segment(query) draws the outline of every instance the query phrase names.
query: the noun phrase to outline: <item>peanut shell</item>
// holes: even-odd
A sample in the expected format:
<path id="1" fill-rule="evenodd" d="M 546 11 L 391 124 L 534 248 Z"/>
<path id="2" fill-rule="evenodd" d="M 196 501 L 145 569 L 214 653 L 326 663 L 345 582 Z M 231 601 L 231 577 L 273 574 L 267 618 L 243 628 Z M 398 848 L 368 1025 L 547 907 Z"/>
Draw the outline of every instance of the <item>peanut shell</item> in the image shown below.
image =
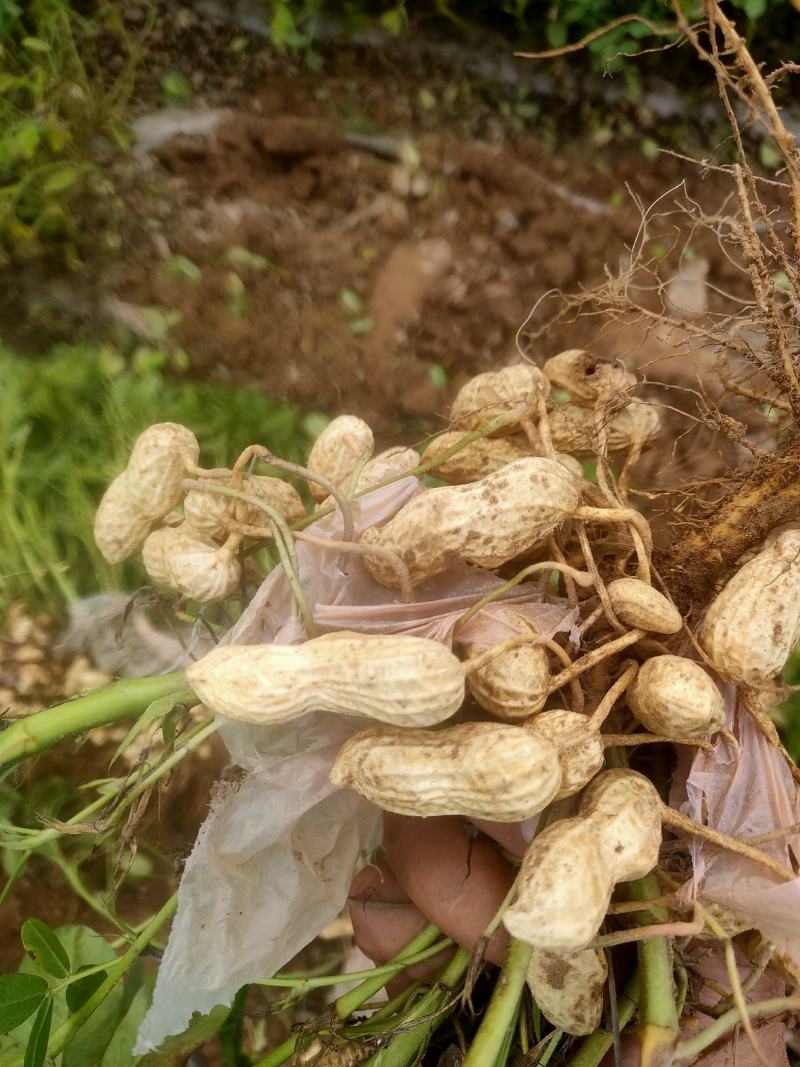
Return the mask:
<path id="1" fill-rule="evenodd" d="M 575 952 L 554 952 L 534 947 L 526 976 L 528 985 L 538 1007 L 551 1024 L 567 1033 L 578 1036 L 587 1035 L 594 1032 L 600 1024 L 603 1010 L 603 991 L 608 975 L 605 953 L 600 949 L 586 949 Z"/>
<path id="2" fill-rule="evenodd" d="M 559 952 L 583 949 L 595 936 L 605 917 L 614 884 L 605 856 L 597 846 L 595 824 L 583 818 L 569 818 L 555 822 L 535 838 L 526 852 L 520 869 L 517 898 L 504 914 L 503 923 L 510 934 L 533 946 Z"/>
<path id="3" fill-rule="evenodd" d="M 460 485 L 473 482 L 496 472 L 510 462 L 535 454 L 526 436 L 519 434 L 513 434 L 503 437 L 481 437 L 466 446 L 433 470 L 435 476 L 452 484 Z M 440 435 L 429 444 L 424 456 L 426 462 L 433 460 L 462 439 L 467 431 L 450 431 Z"/>
<path id="4" fill-rule="evenodd" d="M 308 468 L 322 475 L 337 487 L 348 479 L 363 455 L 371 456 L 374 449 L 374 436 L 369 426 L 360 418 L 350 415 L 344 415 L 333 419 L 317 438 L 311 450 L 307 464 Z M 312 495 L 317 502 L 322 502 L 328 496 L 328 492 L 324 487 L 310 482 L 309 487 Z"/>
<path id="5" fill-rule="evenodd" d="M 135 502 L 131 491 L 129 475 L 126 471 L 117 476 L 107 488 L 96 511 L 94 523 L 94 540 L 101 553 L 108 563 L 115 564 L 131 557 L 142 547 L 151 529 L 152 521 L 142 514 Z"/>
<path id="6" fill-rule="evenodd" d="M 458 815 L 504 822 L 520 821 L 540 812 L 554 799 L 562 779 L 556 748 L 546 739 L 518 727 L 492 723 L 469 722 L 439 730 L 375 728 L 359 733 L 345 742 L 330 774 L 331 781 L 339 787 L 350 787 L 386 811 L 415 816 Z"/>
<path id="7" fill-rule="evenodd" d="M 187 679 L 201 700 L 214 711 L 231 718 L 260 724 L 288 721 L 316 709 L 347 715 L 362 716 L 401 726 L 427 726 L 444 721 L 456 712 L 463 701 L 465 686 L 461 663 L 445 646 L 433 640 L 411 636 L 369 635 L 341 632 L 313 639 L 300 645 L 220 646 L 187 669 Z"/>
<path id="8" fill-rule="evenodd" d="M 146 572 L 149 578 L 158 584 L 167 585 L 172 585 L 172 578 L 169 566 L 169 554 L 176 535 L 174 527 L 164 527 L 155 530 L 148 536 L 142 548 L 142 561 Z"/>
<path id="9" fill-rule="evenodd" d="M 664 595 L 645 582 L 629 577 L 625 577 L 612 581 L 607 588 L 612 607 L 619 618 L 631 627 L 638 628 L 661 634 L 675 634 L 681 629 L 682 619 L 680 614 Z"/>
<path id="10" fill-rule="evenodd" d="M 129 474 L 132 497 L 143 514 L 154 521 L 160 519 L 180 503 L 184 494 L 181 482 L 188 476 L 188 467 L 198 464 L 199 446 L 194 434 L 184 426 L 167 422 L 152 425 L 139 436 L 133 446 L 127 469 Z"/>
<path id="11" fill-rule="evenodd" d="M 604 765 L 604 748 L 599 731 L 586 729 L 587 717 L 580 713 L 562 709 L 555 709 L 540 713 L 525 724 L 527 728 L 551 741 L 557 749 L 562 773 L 561 785 L 555 799 L 559 800 L 577 793 L 592 780 Z"/>
<path id="12" fill-rule="evenodd" d="M 226 598 L 237 590 L 241 576 L 241 568 L 237 553 L 225 546 L 220 546 L 192 529 L 186 523 L 177 528 L 164 528 L 170 535 L 164 538 L 162 545 L 169 580 L 185 597 L 202 603 L 215 602 Z"/>
<path id="13" fill-rule="evenodd" d="M 572 349 L 560 353 L 546 361 L 543 366 L 543 372 L 554 387 L 565 389 L 576 403 L 592 406 L 599 398 L 632 391 L 637 385 L 636 376 L 625 368 L 621 363 L 614 363 L 598 360 L 585 350 Z"/>
<path id="14" fill-rule="evenodd" d="M 503 720 L 512 721 L 523 719 L 541 710 L 547 698 L 550 675 L 546 650 L 540 645 L 529 644 L 510 649 L 497 655 L 481 667 L 469 673 L 467 677 L 467 685 L 470 692 L 483 709 Z M 484 650 L 468 647 L 466 651 L 468 659 Z"/>
<path id="15" fill-rule="evenodd" d="M 543 540 L 575 510 L 580 500 L 580 482 L 559 462 L 545 458 L 531 457 L 518 460 L 477 482 L 463 486 L 448 486 L 431 489 L 410 501 L 384 526 L 368 528 L 362 535 L 360 542 L 390 548 L 405 562 L 415 585 L 461 561 L 490 569 L 498 567 Z M 366 556 L 365 565 L 377 582 L 392 588 L 397 586 L 397 574 L 385 559 Z"/>
<path id="16" fill-rule="evenodd" d="M 730 681 L 758 688 L 768 684 L 780 673 L 800 637 L 800 531 L 789 529 L 737 571 L 712 602 L 699 633 L 700 644 L 716 666 Z"/>
<path id="17" fill-rule="evenodd" d="M 593 410 L 573 403 L 558 405 L 549 415 L 551 436 L 555 450 L 581 457 L 589 457 L 597 451 L 598 443 Z M 607 447 L 610 452 L 628 449 L 636 440 L 645 445 L 650 442 L 660 429 L 660 415 L 655 407 L 636 401 L 632 401 L 607 423 Z"/>
<path id="18" fill-rule="evenodd" d="M 613 769 L 598 775 L 588 786 L 581 800 L 580 815 L 596 828 L 598 845 L 616 882 L 628 881 L 645 876 L 657 865 L 662 837 L 661 818 L 661 800 L 655 788 L 647 778 L 637 772 L 626 769 Z"/>
<path id="19" fill-rule="evenodd" d="M 208 537 L 222 539 L 230 532 L 231 523 L 237 519 L 237 505 L 241 508 L 242 516 L 239 521 L 253 526 L 266 526 L 269 522 L 268 515 L 257 507 L 224 495 L 200 489 L 191 489 L 184 500 L 184 513 L 186 520 L 192 528 Z M 303 518 L 305 511 L 300 496 L 291 484 L 279 478 L 245 474 L 242 483 L 242 491 L 259 498 L 276 510 L 290 525 Z M 233 484 L 229 478 L 217 483 L 229 487 Z"/>
<path id="20" fill-rule="evenodd" d="M 529 364 L 517 364 L 498 371 L 479 374 L 466 383 L 458 393 L 451 406 L 450 419 L 458 430 L 465 431 L 479 428 L 500 415 L 510 418 L 510 423 L 493 432 L 493 436 L 502 436 L 515 432 L 520 419 L 531 414 L 535 419 L 537 402 L 540 396 L 550 397 L 549 382 L 538 368 Z"/>
<path id="21" fill-rule="evenodd" d="M 657 655 L 645 661 L 627 695 L 628 706 L 636 719 L 654 733 L 683 740 L 705 738 L 725 726 L 725 711 L 723 699 L 714 681 L 699 664 L 686 658 L 672 655 Z"/>

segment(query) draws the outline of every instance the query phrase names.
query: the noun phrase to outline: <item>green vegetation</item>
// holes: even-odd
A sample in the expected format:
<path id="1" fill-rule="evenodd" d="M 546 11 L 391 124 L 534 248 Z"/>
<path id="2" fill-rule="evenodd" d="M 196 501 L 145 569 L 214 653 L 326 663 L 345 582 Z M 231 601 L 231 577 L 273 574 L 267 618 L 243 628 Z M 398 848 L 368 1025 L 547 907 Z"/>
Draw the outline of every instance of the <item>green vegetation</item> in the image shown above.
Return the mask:
<path id="1" fill-rule="evenodd" d="M 127 138 L 127 109 L 143 47 L 152 26 L 154 6 L 146 3 L 142 10 L 150 13 L 135 31 L 123 22 L 119 4 L 98 0 L 82 15 L 66 0 L 0 0 L 0 258 L 26 259 L 57 250 L 68 263 L 76 259 L 79 199 L 92 195 L 93 237 L 98 238 L 99 201 L 110 196 L 111 188 L 91 161 L 90 146 L 95 138 L 104 137 L 111 145 L 124 146 Z"/>
<path id="2" fill-rule="evenodd" d="M 250 442 L 261 441 L 288 459 L 302 460 L 310 438 L 298 410 L 270 400 L 256 389 L 234 390 L 215 385 L 184 382 L 169 376 L 168 357 L 159 350 L 141 349 L 127 362 L 110 347 L 62 346 L 42 360 L 25 359 L 0 346 L 0 568 L 0 608 L 21 597 L 28 606 L 53 609 L 60 599 L 116 588 L 132 589 L 144 581 L 137 563 L 110 567 L 98 552 L 92 540 L 93 514 L 97 501 L 112 477 L 125 466 L 131 443 L 140 431 L 155 421 L 177 421 L 192 427 L 200 441 L 203 461 L 212 466 L 226 463 Z"/>

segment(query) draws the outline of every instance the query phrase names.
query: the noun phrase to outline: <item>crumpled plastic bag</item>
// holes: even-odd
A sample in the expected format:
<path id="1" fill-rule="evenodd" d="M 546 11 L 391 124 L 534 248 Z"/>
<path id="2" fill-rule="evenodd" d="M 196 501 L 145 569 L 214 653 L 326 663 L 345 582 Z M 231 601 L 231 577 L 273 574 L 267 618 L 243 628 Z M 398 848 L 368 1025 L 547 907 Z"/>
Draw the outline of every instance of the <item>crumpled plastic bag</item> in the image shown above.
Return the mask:
<path id="1" fill-rule="evenodd" d="M 248 774 L 238 787 L 223 788 L 214 801 L 183 872 L 175 920 L 159 971 L 152 1004 L 138 1033 L 137 1053 L 148 1051 L 187 1027 L 193 1014 L 231 1003 L 241 985 L 272 976 L 318 934 L 343 908 L 359 855 L 377 846 L 381 835 L 381 812 L 355 793 L 332 787 L 327 777 L 342 741 L 365 726 L 363 721 L 317 713 L 280 726 L 259 726 L 220 718 L 217 725 L 233 761 Z M 359 557 L 297 541 L 296 550 L 301 585 L 320 630 L 358 629 L 369 632 L 421 633 L 450 644 L 456 619 L 471 605 L 504 583 L 491 573 L 463 565 L 415 589 L 415 604 L 402 604 L 397 592 L 375 584 Z M 504 593 L 503 599 L 477 612 L 464 634 L 478 645 L 490 645 L 521 630 L 510 612 L 522 614 L 548 637 L 559 631 L 573 631 L 577 613 L 564 601 L 529 586 Z M 278 567 L 265 580 L 240 618 L 223 639 L 224 644 L 297 643 L 307 638 L 285 575 Z M 388 521 L 401 506 L 423 490 L 418 478 L 408 477 L 366 495 L 352 504 L 356 532 Z M 338 510 L 308 527 L 316 537 L 338 540 L 343 536 Z"/>
<path id="2" fill-rule="evenodd" d="M 740 708 L 734 687 L 724 686 L 728 727 L 740 743 L 738 749 L 729 741 L 721 737 L 710 750 L 698 750 L 693 757 L 683 756 L 669 801 L 693 819 L 746 842 L 785 828 L 790 832 L 757 845 L 787 867 L 800 860 L 800 793 L 783 755 L 769 743 L 745 709 Z M 800 877 L 786 883 L 761 866 L 737 854 L 719 849 L 698 838 L 689 839 L 694 875 L 683 891 L 684 900 L 698 897 L 722 905 L 773 942 L 795 971 L 800 970 Z"/>

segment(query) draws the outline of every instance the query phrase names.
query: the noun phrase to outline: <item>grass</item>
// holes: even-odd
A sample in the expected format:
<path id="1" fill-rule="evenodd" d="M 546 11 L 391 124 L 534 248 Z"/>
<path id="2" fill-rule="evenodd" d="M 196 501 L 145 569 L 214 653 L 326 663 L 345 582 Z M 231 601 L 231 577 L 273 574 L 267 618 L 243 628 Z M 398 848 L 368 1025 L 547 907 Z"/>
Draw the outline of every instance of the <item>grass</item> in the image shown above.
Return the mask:
<path id="1" fill-rule="evenodd" d="M 111 568 L 100 555 L 92 540 L 93 515 L 98 499 L 113 476 L 124 468 L 133 439 L 147 426 L 158 421 L 178 421 L 190 427 L 199 438 L 202 461 L 210 466 L 227 464 L 247 443 L 262 442 L 280 455 L 296 461 L 302 459 L 311 439 L 298 409 L 270 400 L 256 389 L 232 390 L 222 386 L 174 380 L 163 353 L 148 351 L 145 357 L 126 361 L 111 347 L 71 345 L 57 348 L 45 358 L 30 361 L 0 346 L 0 563 L 0 618 L 11 603 L 21 598 L 31 609 L 55 610 L 64 600 L 102 590 L 131 589 L 143 583 L 143 574 L 135 561 Z"/>

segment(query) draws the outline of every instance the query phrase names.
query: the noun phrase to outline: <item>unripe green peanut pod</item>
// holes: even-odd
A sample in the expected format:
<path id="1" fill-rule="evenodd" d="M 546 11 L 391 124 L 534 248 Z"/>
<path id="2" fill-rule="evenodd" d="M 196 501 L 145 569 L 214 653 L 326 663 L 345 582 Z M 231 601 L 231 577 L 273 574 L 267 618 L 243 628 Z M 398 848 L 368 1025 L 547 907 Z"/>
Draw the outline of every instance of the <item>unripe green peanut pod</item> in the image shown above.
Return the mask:
<path id="1" fill-rule="evenodd" d="M 152 522 L 140 510 L 133 499 L 128 472 L 124 471 L 114 479 L 104 493 L 95 515 L 94 526 L 94 540 L 104 558 L 112 565 L 131 557 L 143 546 L 152 526 Z"/>
<path id="2" fill-rule="evenodd" d="M 725 726 L 725 711 L 723 699 L 714 681 L 699 664 L 686 658 L 672 655 L 657 655 L 645 661 L 627 695 L 628 706 L 636 719 L 654 733 L 681 740 L 689 740 L 705 738 Z"/>
<path id="3" fill-rule="evenodd" d="M 563 465 L 552 459 L 530 457 L 508 464 L 496 473 L 469 485 L 440 487 L 429 490 L 405 504 L 390 521 L 381 527 L 371 527 L 362 534 L 361 543 L 392 549 L 406 565 L 414 585 L 463 561 L 492 570 L 542 541 L 576 509 L 580 502 L 581 484 Z M 394 588 L 399 583 L 396 571 L 385 558 L 366 556 L 364 562 L 371 575 L 383 585 Z"/>
<path id="4" fill-rule="evenodd" d="M 598 360 L 585 350 L 571 349 L 550 358 L 543 364 L 543 371 L 553 386 L 566 390 L 577 404 L 592 406 L 599 398 L 621 393 L 629 393 L 637 386 L 636 376 L 625 368 L 621 363 L 614 363 Z"/>
<path id="5" fill-rule="evenodd" d="M 663 634 L 675 634 L 681 629 L 682 619 L 680 614 L 664 595 L 645 582 L 632 578 L 624 577 L 610 582 L 607 589 L 612 608 L 619 618 L 629 626 Z"/>
<path id="6" fill-rule="evenodd" d="M 189 469 L 197 464 L 199 457 L 199 446 L 195 436 L 188 428 L 175 423 L 159 423 L 151 426 L 140 435 L 134 444 L 127 467 L 132 498 L 143 514 L 154 521 L 162 518 L 183 500 L 184 493 L 182 484 L 188 475 Z"/>
<path id="7" fill-rule="evenodd" d="M 699 636 L 700 644 L 718 669 L 733 682 L 757 688 L 767 685 L 782 671 L 789 656 L 800 639 L 800 530 L 789 530 L 778 537 L 736 572 L 713 601 L 702 624 Z"/>
<path id="8" fill-rule="evenodd" d="M 318 637 L 299 645 L 220 646 L 187 669 L 187 678 L 200 699 L 212 710 L 230 718 L 261 724 L 287 721 L 316 710 L 366 717 L 393 724 L 410 727 L 433 725 L 451 717 L 461 706 L 465 689 L 463 669 L 458 659 L 440 642 L 415 636 L 369 635 L 341 632 Z"/>
<path id="9" fill-rule="evenodd" d="M 549 397 L 550 389 L 549 382 L 538 368 L 529 364 L 517 364 L 495 372 L 482 373 L 468 381 L 461 389 L 452 404 L 450 415 L 451 421 L 458 430 L 466 431 L 479 428 L 499 416 L 505 416 L 511 421 L 495 431 L 491 436 L 502 436 L 517 432 L 519 420 L 527 416 L 535 417 L 539 397 Z"/>
<path id="10" fill-rule="evenodd" d="M 542 712 L 526 722 L 525 726 L 553 743 L 558 752 L 562 775 L 561 785 L 556 800 L 575 795 L 589 783 L 604 765 L 604 748 L 600 731 L 587 729 L 588 717 L 580 713 L 561 708 Z"/>
<path id="11" fill-rule="evenodd" d="M 344 743 L 329 777 L 335 785 L 353 789 L 386 811 L 415 816 L 458 815 L 504 822 L 522 821 L 541 811 L 554 799 L 562 779 L 557 751 L 549 741 L 526 730 L 504 724 L 469 722 L 439 730 L 374 728 L 355 735 Z"/>
<path id="12" fill-rule="evenodd" d="M 546 651 L 541 645 L 525 644 L 499 653 L 482 666 L 468 673 L 467 684 L 470 692 L 483 709 L 505 721 L 521 720 L 541 710 L 547 700 L 550 677 L 549 665 Z M 481 649 L 469 645 L 466 650 L 468 659 L 481 653 Z"/>
<path id="13" fill-rule="evenodd" d="M 267 513 L 254 505 L 209 490 L 191 489 L 184 500 L 184 517 L 192 528 L 208 537 L 223 539 L 230 531 L 231 523 L 236 521 L 237 505 L 242 511 L 241 522 L 253 526 L 266 526 L 270 523 Z M 289 525 L 301 520 L 305 513 L 301 498 L 293 486 L 284 480 L 273 477 L 244 474 L 241 491 L 261 499 L 279 513 Z M 230 478 L 215 483 L 228 487 L 233 484 Z"/>
<path id="14" fill-rule="evenodd" d="M 605 953 L 600 949 L 586 949 L 575 952 L 554 952 L 534 947 L 526 976 L 528 985 L 538 1007 L 547 1020 L 557 1028 L 571 1035 L 581 1036 L 593 1033 L 600 1025 L 603 1008 L 603 991 L 608 975 Z"/>
<path id="15" fill-rule="evenodd" d="M 321 475 L 338 487 L 349 478 L 358 462 L 364 455 L 371 456 L 374 449 L 374 436 L 369 426 L 360 418 L 350 415 L 343 415 L 332 420 L 317 438 L 311 450 L 307 465 L 309 469 Z M 322 486 L 311 482 L 309 486 L 312 495 L 317 502 L 322 502 L 328 495 L 328 490 Z"/>

